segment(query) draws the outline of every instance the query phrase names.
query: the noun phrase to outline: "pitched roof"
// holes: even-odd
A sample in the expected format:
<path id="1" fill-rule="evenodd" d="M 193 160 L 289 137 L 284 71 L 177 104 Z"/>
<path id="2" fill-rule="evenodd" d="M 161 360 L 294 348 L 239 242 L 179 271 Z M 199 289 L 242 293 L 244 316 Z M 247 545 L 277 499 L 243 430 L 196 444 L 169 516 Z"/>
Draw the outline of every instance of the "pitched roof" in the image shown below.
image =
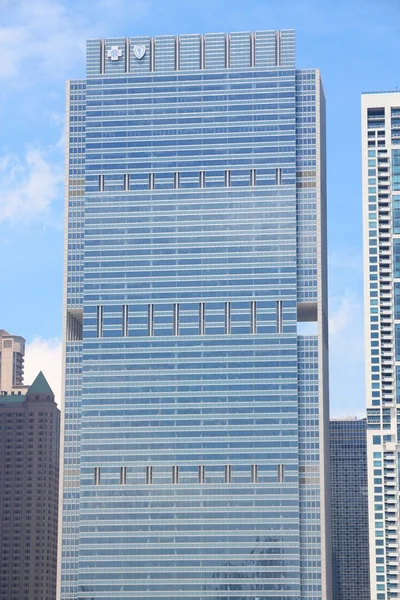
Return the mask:
<path id="1" fill-rule="evenodd" d="M 48 394 L 54 396 L 54 394 L 49 385 L 45 377 L 41 370 L 32 384 L 29 388 L 27 392 L 27 396 L 34 394 Z"/>

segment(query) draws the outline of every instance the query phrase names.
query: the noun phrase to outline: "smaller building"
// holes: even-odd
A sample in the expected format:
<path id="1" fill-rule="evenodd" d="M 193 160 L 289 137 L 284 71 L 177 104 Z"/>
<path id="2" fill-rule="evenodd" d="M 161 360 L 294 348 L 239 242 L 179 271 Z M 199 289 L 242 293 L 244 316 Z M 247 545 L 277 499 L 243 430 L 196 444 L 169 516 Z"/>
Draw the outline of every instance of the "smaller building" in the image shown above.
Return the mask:
<path id="1" fill-rule="evenodd" d="M 0 399 L 0 600 L 55 600 L 56 596 L 58 508 L 60 416 L 60 412 L 55 402 L 53 392 L 41 371 L 26 393 L 1 393 Z"/>
<path id="2" fill-rule="evenodd" d="M 0 393 L 19 393 L 17 392 L 25 393 L 28 387 L 23 385 L 24 371 L 25 339 L 20 336 L 11 335 L 6 331 L 0 328 Z"/>
<path id="3" fill-rule="evenodd" d="M 368 519 L 366 419 L 348 418 L 331 420 L 330 425 L 332 538 L 333 576 L 333 600 L 368 600 L 370 596 L 369 568 Z"/>

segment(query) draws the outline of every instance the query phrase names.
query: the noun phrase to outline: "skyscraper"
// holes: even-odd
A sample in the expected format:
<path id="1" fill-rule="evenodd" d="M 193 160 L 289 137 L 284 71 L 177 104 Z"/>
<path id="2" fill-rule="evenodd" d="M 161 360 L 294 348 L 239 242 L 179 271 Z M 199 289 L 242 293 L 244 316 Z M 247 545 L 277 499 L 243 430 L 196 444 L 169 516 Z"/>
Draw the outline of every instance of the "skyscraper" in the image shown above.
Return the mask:
<path id="1" fill-rule="evenodd" d="M 11 335 L 6 331 L 0 328 L 0 393 L 3 392 L 11 393 L 12 390 L 16 391 L 23 388 L 24 365 L 25 343 L 25 339 L 20 336 Z"/>
<path id="2" fill-rule="evenodd" d="M 400 597 L 399 508 L 399 441 L 398 434 L 400 419 L 400 267 L 400 92 L 362 94 L 362 130 L 364 261 L 366 376 L 369 516 L 371 579 L 371 600 L 384 600 Z"/>
<path id="3" fill-rule="evenodd" d="M 367 472 L 366 420 L 354 418 L 330 420 L 331 477 L 332 541 L 333 579 L 333 600 L 368 600 L 370 596 L 369 569 Z"/>
<path id="4" fill-rule="evenodd" d="M 0 600 L 54 600 L 56 596 L 59 476 L 60 412 L 54 400 L 54 395 L 42 373 L 39 374 L 26 393 L 0 394 Z"/>
<path id="5" fill-rule="evenodd" d="M 329 442 L 327 343 L 325 146 L 325 105 L 319 71 L 296 69 L 294 31 L 94 39 L 87 44 L 87 79 L 68 83 L 68 175 L 65 292 L 65 412 L 63 533 L 61 599 L 179 599 L 330 599 Z"/>

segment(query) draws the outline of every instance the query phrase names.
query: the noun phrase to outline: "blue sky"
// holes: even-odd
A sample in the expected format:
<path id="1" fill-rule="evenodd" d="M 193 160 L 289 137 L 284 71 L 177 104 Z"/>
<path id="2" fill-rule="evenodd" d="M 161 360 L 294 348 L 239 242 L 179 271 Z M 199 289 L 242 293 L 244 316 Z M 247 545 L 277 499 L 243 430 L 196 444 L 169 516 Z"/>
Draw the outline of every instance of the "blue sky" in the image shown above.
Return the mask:
<path id="1" fill-rule="evenodd" d="M 297 64 L 299 68 L 320 68 L 327 98 L 328 176 L 328 226 L 331 370 L 330 375 L 332 415 L 363 414 L 364 408 L 360 131 L 360 95 L 362 91 L 390 90 L 399 85 L 400 27 L 400 2 L 396 0 L 180 0 L 0 0 L 0 206 L 0 327 L 24 336 L 28 341 L 26 380 L 32 379 L 37 370 L 43 369 L 55 391 L 59 394 L 63 251 L 63 197 L 65 80 L 84 77 L 85 39 L 93 37 L 170 34 L 200 32 L 295 28 L 297 37 Z"/>

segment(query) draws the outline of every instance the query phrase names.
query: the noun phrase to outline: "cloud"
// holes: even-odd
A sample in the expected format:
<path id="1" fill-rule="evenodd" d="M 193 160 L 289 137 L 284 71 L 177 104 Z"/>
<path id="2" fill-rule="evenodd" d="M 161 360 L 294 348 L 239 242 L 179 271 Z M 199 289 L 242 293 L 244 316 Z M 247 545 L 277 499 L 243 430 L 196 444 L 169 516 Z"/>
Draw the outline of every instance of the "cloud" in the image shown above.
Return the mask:
<path id="1" fill-rule="evenodd" d="M 339 339 L 338 334 L 342 334 L 354 325 L 354 317 L 357 315 L 361 308 L 360 303 L 354 296 L 345 296 L 336 301 L 336 305 L 329 319 L 329 330 L 332 337 Z"/>
<path id="2" fill-rule="evenodd" d="M 328 259 L 330 271 L 330 275 L 334 274 L 343 280 L 344 271 L 346 271 L 349 277 L 354 280 L 354 275 L 361 281 L 363 273 L 363 258 L 362 251 L 358 248 L 356 249 L 350 246 L 345 246 L 342 242 L 339 248 L 334 251 L 336 252 L 331 252 Z"/>
<path id="3" fill-rule="evenodd" d="M 13 154 L 0 157 L 0 222 L 5 221 L 18 223 L 49 215 L 52 204 L 61 197 L 61 184 L 63 180 L 63 171 L 60 165 L 49 160 L 47 154 L 38 148 L 28 149 L 22 160 Z"/>
<path id="4" fill-rule="evenodd" d="M 86 0 L 82 2 L 54 0 L 15 0 L 5 3 L 9 10 L 2 9 L 0 0 L 0 10 L 2 10 L 2 24 L 0 28 L 0 79 L 9 80 L 20 87 L 25 86 L 33 81 L 41 81 L 43 77 L 64 79 L 71 75 L 73 67 L 80 64 L 83 68 L 86 39 L 100 36 L 106 32 L 111 35 L 115 27 L 122 27 L 130 16 L 134 16 L 136 23 L 147 13 L 150 5 L 150 0 Z"/>
<path id="5" fill-rule="evenodd" d="M 64 65 L 67 57 L 69 62 L 84 50 L 79 44 L 76 34 L 77 26 L 72 19 L 67 10 L 61 3 L 48 0 L 36 0 L 32 2 L 28 0 L 17 0 L 10 9 L 7 21 L 3 20 L 3 25 L 0 29 L 0 50 L 2 58 L 0 65 L 0 78 L 9 79 L 18 77 L 23 63 L 27 62 L 33 66 L 36 77 L 46 70 L 50 72 L 52 68 L 58 66 L 53 74 L 57 75 Z"/>
<path id="6" fill-rule="evenodd" d="M 365 398 L 364 359 L 364 333 L 363 306 L 361 298 L 353 291 L 346 290 L 343 295 L 331 298 L 331 303 L 329 323 L 330 385 L 331 414 L 335 416 L 345 416 L 349 414 L 349 407 L 351 407 L 351 415 L 365 415 Z"/>
<path id="7" fill-rule="evenodd" d="M 329 256 L 329 317 L 330 391 L 331 414 L 335 416 L 360 415 L 365 415 L 364 337 L 363 283 L 363 263 L 362 252 L 359 245 L 343 240 Z"/>
<path id="8" fill-rule="evenodd" d="M 62 351 L 61 340 L 57 338 L 47 339 L 36 337 L 31 342 L 26 345 L 25 366 L 25 372 L 24 383 L 31 384 L 39 372 L 42 370 L 46 378 L 55 395 L 56 402 L 59 406 L 61 402 L 61 384 L 62 362 Z"/>

